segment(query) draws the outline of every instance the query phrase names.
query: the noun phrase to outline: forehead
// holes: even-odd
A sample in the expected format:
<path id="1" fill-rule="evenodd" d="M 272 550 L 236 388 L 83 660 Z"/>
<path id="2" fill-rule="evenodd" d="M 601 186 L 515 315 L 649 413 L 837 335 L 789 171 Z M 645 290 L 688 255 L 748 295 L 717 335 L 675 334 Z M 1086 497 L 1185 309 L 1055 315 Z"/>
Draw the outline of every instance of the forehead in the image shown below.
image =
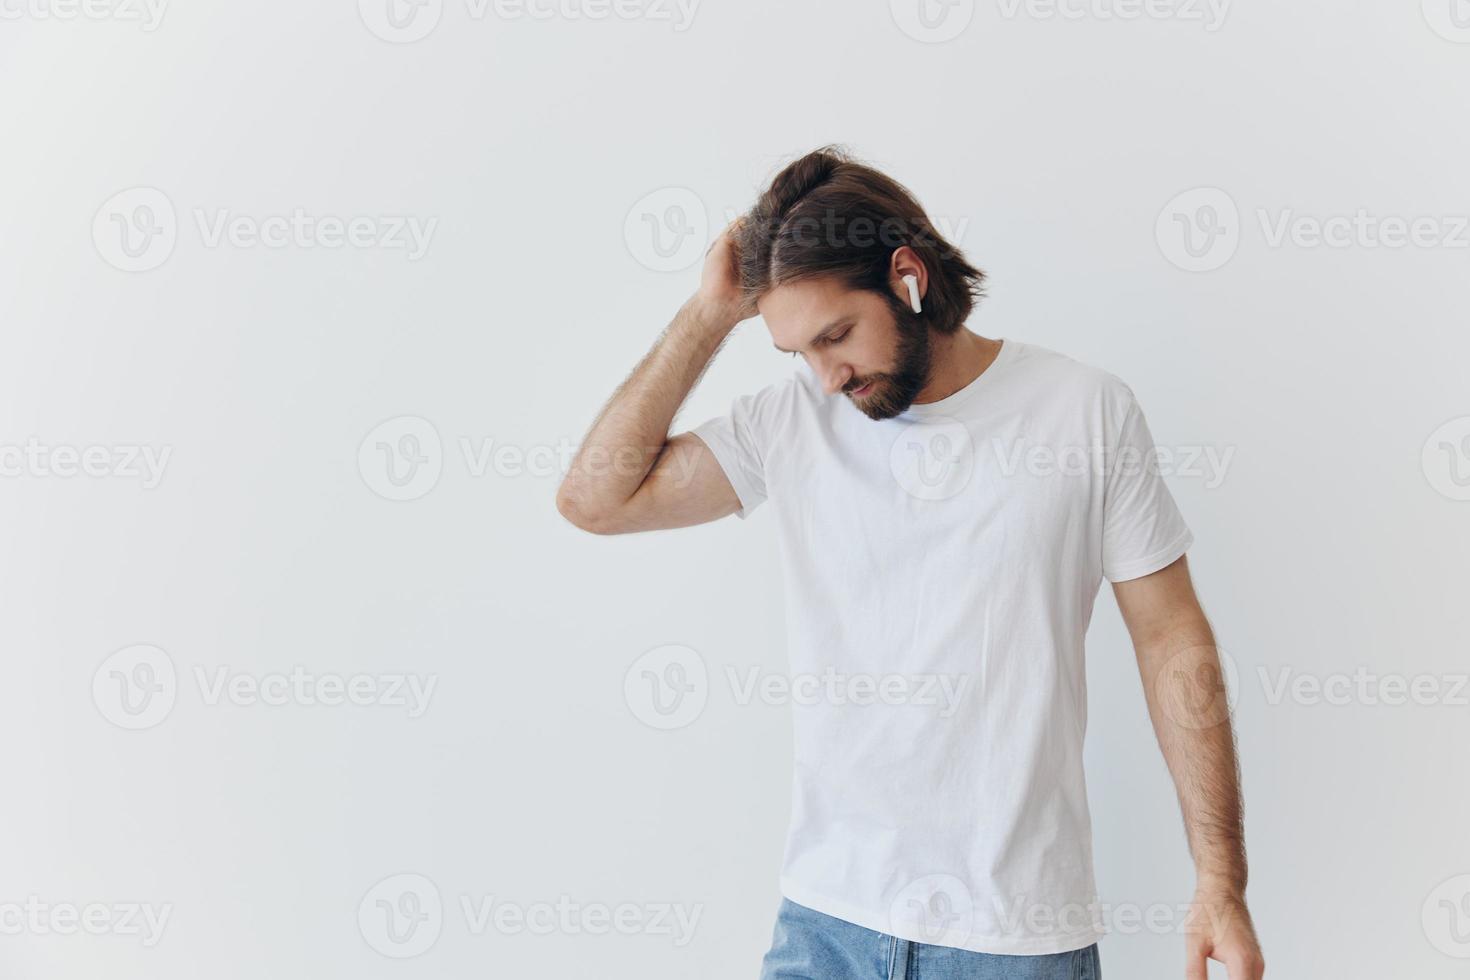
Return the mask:
<path id="1" fill-rule="evenodd" d="M 869 315 L 883 307 L 882 299 L 869 291 L 853 289 L 831 276 L 789 282 L 773 288 L 757 299 L 756 307 L 768 327 L 777 346 L 792 350 L 804 349 L 824 329 L 845 318 Z"/>

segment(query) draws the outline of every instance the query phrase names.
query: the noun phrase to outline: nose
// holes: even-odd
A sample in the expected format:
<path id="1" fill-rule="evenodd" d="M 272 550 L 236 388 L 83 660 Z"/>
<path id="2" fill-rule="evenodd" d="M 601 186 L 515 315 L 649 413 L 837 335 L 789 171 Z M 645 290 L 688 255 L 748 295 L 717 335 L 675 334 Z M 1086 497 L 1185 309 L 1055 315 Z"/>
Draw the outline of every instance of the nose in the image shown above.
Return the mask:
<path id="1" fill-rule="evenodd" d="M 819 362 L 813 365 L 822 381 L 825 393 L 830 396 L 839 392 L 853 378 L 854 373 L 849 366 L 838 364 L 826 364 Z"/>

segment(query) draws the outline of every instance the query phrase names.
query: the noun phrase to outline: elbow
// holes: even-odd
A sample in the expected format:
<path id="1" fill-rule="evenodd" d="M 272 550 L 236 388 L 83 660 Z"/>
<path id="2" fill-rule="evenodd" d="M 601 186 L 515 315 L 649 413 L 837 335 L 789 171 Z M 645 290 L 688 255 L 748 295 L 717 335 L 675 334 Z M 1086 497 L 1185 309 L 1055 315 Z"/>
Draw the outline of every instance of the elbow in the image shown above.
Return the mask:
<path id="1" fill-rule="evenodd" d="M 557 510 L 564 519 L 579 529 L 593 534 L 604 535 L 617 533 L 617 528 L 606 514 L 588 506 L 586 502 L 563 483 L 557 494 L 556 501 Z"/>

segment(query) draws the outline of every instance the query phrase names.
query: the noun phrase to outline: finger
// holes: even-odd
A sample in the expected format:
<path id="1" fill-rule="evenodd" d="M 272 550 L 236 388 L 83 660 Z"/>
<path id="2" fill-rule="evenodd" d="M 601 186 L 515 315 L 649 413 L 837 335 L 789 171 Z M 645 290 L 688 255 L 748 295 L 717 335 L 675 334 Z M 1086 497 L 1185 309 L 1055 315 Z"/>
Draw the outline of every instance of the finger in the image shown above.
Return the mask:
<path id="1" fill-rule="evenodd" d="M 1226 966 L 1229 980 L 1260 980 L 1264 971 L 1264 965 L 1259 956 L 1247 951 L 1237 951 L 1233 950 L 1221 958 Z"/>
<path id="2" fill-rule="evenodd" d="M 713 252 L 716 247 L 725 241 L 730 241 L 733 248 L 733 237 L 738 231 L 743 218 L 737 218 L 725 227 L 711 242 L 706 251 L 706 256 Z"/>
<path id="3" fill-rule="evenodd" d="M 1186 980 L 1208 980 L 1207 958 L 1202 948 L 1192 948 L 1187 951 L 1186 958 L 1186 971 L 1185 976 Z"/>

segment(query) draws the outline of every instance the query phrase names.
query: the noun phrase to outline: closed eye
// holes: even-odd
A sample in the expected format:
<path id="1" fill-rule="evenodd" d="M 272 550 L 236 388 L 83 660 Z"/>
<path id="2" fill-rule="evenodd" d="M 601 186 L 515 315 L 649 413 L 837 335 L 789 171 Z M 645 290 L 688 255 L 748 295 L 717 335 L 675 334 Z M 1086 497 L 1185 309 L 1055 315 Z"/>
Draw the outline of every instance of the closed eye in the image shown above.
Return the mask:
<path id="1" fill-rule="evenodd" d="M 821 346 L 829 346 L 837 344 L 846 339 L 854 327 L 848 325 L 840 334 L 819 337 L 812 342 L 812 347 Z M 786 351 L 778 346 L 777 349 L 794 357 L 801 353 L 800 351 Z"/>

